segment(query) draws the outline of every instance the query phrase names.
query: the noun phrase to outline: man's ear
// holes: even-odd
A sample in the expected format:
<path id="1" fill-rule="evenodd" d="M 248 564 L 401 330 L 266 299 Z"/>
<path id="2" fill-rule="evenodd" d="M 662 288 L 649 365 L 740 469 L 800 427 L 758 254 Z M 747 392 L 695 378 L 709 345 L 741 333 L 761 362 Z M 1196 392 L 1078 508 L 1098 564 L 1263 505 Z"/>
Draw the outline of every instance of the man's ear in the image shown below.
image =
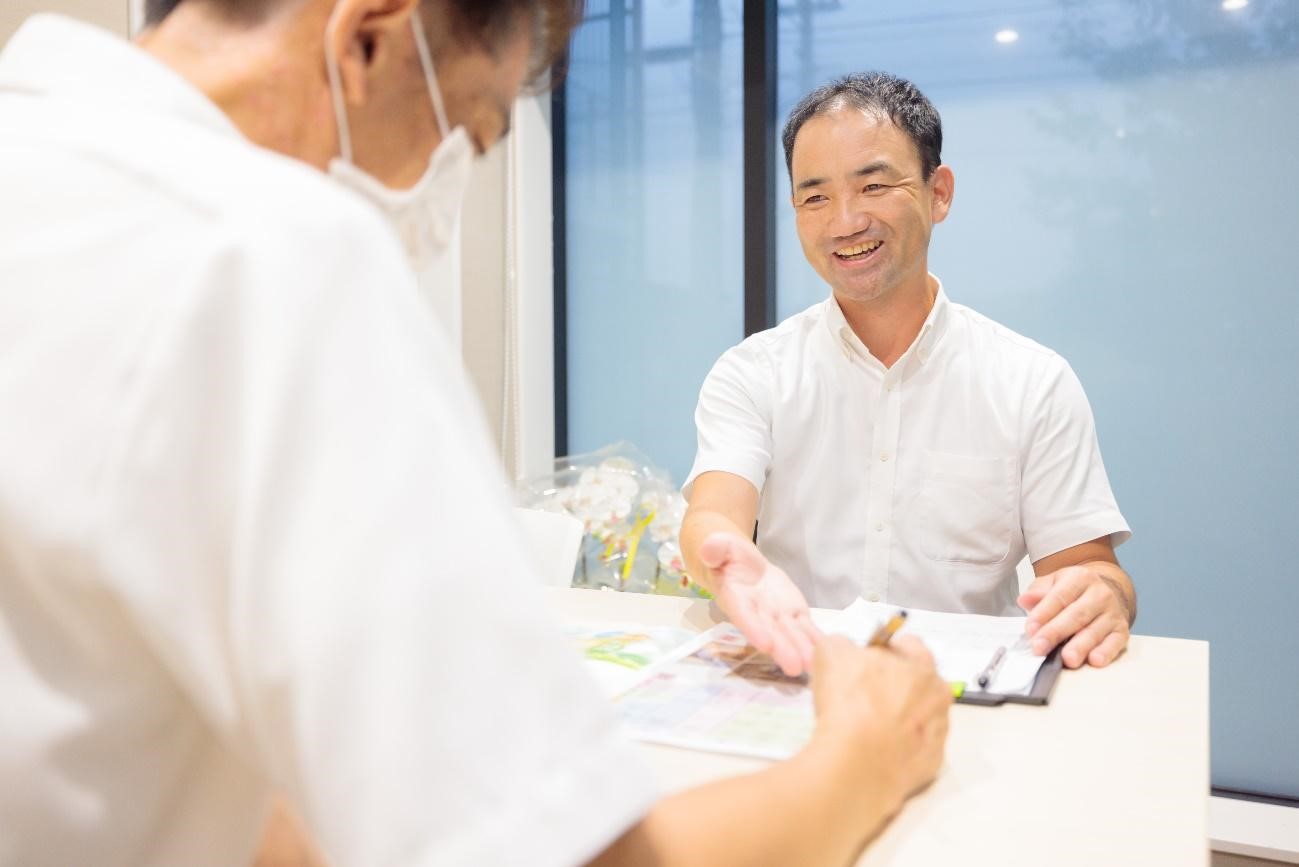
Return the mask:
<path id="1" fill-rule="evenodd" d="M 950 167 L 944 164 L 937 167 L 930 180 L 932 190 L 931 203 L 931 224 L 941 223 L 949 213 L 954 195 L 954 175 Z"/>
<path id="2" fill-rule="evenodd" d="M 326 26 L 325 51 L 332 51 L 337 61 L 344 99 L 351 106 L 360 106 L 368 99 L 369 85 L 376 69 L 380 69 L 401 53 L 394 50 L 397 40 L 409 38 L 410 18 L 418 12 L 420 0 L 338 0 Z"/>

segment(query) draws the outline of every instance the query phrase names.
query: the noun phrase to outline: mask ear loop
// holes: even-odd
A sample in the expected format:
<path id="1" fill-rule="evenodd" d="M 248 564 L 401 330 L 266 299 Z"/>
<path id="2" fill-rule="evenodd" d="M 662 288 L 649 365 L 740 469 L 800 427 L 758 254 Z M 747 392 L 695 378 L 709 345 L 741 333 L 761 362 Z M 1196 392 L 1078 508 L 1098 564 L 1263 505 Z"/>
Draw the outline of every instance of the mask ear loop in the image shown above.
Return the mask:
<path id="1" fill-rule="evenodd" d="M 448 121 L 442 96 L 423 29 L 419 6 L 417 5 L 410 18 L 418 55 L 422 66 L 439 131 L 444 140 L 450 135 L 450 126 Z"/>
<path id="2" fill-rule="evenodd" d="M 324 45 L 325 59 L 340 146 L 340 153 L 344 161 L 352 163 L 352 152 L 348 122 L 337 59 L 333 47 L 333 36 L 337 23 L 336 18 L 341 7 L 336 5 L 326 27 Z"/>

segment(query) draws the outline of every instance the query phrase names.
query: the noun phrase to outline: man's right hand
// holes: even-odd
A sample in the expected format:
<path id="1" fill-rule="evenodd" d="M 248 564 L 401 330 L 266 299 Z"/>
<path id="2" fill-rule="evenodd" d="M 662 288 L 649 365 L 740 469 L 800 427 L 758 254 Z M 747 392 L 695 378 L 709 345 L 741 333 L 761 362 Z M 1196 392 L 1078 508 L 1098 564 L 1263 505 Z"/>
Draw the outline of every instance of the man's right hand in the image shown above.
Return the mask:
<path id="1" fill-rule="evenodd" d="M 814 642 L 820 638 L 820 632 L 810 618 L 807 602 L 802 593 L 782 570 L 770 563 L 750 540 L 736 534 L 722 531 L 709 534 L 700 545 L 698 556 L 709 572 L 703 583 L 711 589 L 718 604 L 754 647 L 771 656 L 787 675 L 796 676 L 811 669 L 814 653 Z"/>
<path id="2" fill-rule="evenodd" d="M 870 789 L 879 801 L 862 805 L 867 815 L 893 815 L 906 799 L 930 783 L 936 776 L 942 763 L 952 697 L 949 685 L 939 678 L 931 655 L 920 641 L 910 636 L 897 636 L 887 648 L 862 648 L 842 636 L 826 636 L 818 640 L 811 682 L 818 722 L 814 742 L 840 753 L 843 761 L 862 769 L 860 780 L 870 780 L 874 786 L 863 786 L 863 795 Z"/>

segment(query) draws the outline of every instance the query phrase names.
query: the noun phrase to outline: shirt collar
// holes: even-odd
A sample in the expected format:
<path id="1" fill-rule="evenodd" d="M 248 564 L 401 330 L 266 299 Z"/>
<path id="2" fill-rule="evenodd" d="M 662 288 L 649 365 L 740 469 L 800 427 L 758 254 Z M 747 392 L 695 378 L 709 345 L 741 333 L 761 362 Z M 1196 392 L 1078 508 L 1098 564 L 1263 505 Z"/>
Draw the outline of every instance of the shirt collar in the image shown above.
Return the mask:
<path id="1" fill-rule="evenodd" d="M 170 68 L 131 43 L 107 31 L 60 15 L 38 14 L 28 19 L 0 53 L 0 92 L 15 92 L 184 118 L 213 131 L 240 136 L 238 128 L 208 97 Z"/>
<path id="2" fill-rule="evenodd" d="M 924 365 L 933 354 L 936 345 L 947 327 L 950 305 L 940 279 L 930 273 L 938 287 L 934 303 L 913 343 L 894 366 L 898 367 L 913 356 L 919 364 Z M 824 304 L 824 319 L 834 342 L 849 360 L 857 358 L 878 363 L 848 324 L 836 299 L 831 295 Z"/>

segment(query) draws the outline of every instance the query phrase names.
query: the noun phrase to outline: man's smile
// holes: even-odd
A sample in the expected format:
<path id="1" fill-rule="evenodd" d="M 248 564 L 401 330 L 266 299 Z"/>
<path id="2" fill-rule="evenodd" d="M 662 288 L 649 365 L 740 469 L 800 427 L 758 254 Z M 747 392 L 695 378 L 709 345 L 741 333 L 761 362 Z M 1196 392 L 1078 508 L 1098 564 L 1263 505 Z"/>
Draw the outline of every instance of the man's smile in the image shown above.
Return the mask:
<path id="1" fill-rule="evenodd" d="M 833 255 L 842 262 L 854 262 L 863 261 L 869 258 L 882 246 L 883 242 L 878 240 L 874 240 L 840 248 L 833 251 Z"/>

